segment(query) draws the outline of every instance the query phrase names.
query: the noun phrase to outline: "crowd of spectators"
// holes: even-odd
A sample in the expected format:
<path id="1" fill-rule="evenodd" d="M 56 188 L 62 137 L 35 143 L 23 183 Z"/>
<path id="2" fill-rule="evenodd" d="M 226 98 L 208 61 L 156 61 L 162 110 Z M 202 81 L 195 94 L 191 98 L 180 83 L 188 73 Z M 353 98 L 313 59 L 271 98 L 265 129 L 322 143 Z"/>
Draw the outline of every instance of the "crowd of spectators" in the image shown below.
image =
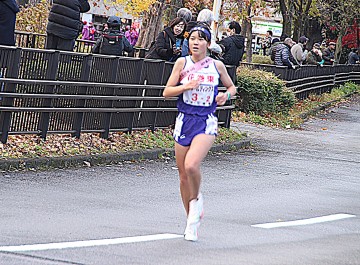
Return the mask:
<path id="1" fill-rule="evenodd" d="M 320 66 L 327 65 L 334 65 L 335 59 L 335 55 L 336 43 L 332 41 L 328 42 L 324 41 L 320 43 L 315 42 L 309 50 L 308 45 L 309 39 L 305 36 L 300 37 L 297 43 L 290 38 L 284 38 L 283 35 L 280 39 L 280 41 L 270 42 L 269 50 L 268 54 L 275 65 L 283 66 L 287 66 L 294 69 L 299 66 L 304 65 L 316 65 Z M 359 63 L 358 49 L 352 49 L 348 56 L 347 64 L 358 64 Z"/>
<path id="2" fill-rule="evenodd" d="M 74 49 L 76 39 L 80 38 L 85 41 L 97 41 L 92 49 L 94 53 L 102 53 L 107 50 L 106 54 L 114 52 L 114 55 L 123 55 L 125 50 L 129 56 L 133 56 L 133 48 L 138 43 L 139 31 L 134 25 L 122 25 L 119 17 L 109 17 L 113 20 L 120 23 L 105 23 L 101 29 L 95 28 L 92 21 L 81 21 L 81 14 L 90 10 L 89 0 L 54 0 L 49 14 L 47 28 L 47 36 L 45 48 L 70 51 Z M 308 48 L 309 39 L 305 36 L 301 36 L 296 44 L 293 39 L 286 36 L 278 38 L 273 36 L 273 32 L 269 29 L 261 43 L 262 55 L 269 56 L 275 65 L 285 66 L 292 68 L 303 65 L 333 65 L 335 61 L 335 53 L 336 43 L 324 41 L 320 43 L 315 43 Z M 180 8 L 177 13 L 177 17 L 173 20 L 157 36 L 155 40 L 149 48 L 146 58 L 174 61 L 179 57 L 188 55 L 189 50 L 187 36 L 192 28 L 202 24 L 210 27 L 214 19 L 213 11 L 206 9 L 201 10 L 195 19 L 191 11 L 186 8 Z M 212 31 L 212 39 L 208 49 L 208 56 L 218 59 L 228 65 L 239 65 L 243 57 L 245 46 L 245 38 L 241 34 L 241 25 L 235 21 L 231 21 L 228 25 L 227 31 L 223 32 L 222 39 L 218 41 Z M 0 45 L 15 45 L 14 35 L 16 15 L 19 10 L 16 0 L 0 0 Z M 359 64 L 359 49 L 352 49 L 348 55 L 347 64 Z M 108 45 L 109 49 L 102 47 Z M 112 45 L 118 45 L 115 49 Z M 92 46 L 94 42 L 89 42 Z"/>

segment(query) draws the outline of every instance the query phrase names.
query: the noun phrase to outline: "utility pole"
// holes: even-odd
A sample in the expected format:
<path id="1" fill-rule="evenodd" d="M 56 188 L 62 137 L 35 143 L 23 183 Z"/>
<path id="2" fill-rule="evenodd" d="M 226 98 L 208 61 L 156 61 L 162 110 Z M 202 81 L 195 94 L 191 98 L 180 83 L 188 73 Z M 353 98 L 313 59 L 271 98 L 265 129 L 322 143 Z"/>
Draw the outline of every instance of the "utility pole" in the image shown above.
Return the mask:
<path id="1" fill-rule="evenodd" d="M 214 0 L 213 7 L 214 20 L 212 24 L 212 30 L 214 34 L 213 35 L 212 39 L 215 41 L 216 41 L 218 33 L 218 29 L 220 17 L 220 11 L 222 3 L 222 0 Z"/>

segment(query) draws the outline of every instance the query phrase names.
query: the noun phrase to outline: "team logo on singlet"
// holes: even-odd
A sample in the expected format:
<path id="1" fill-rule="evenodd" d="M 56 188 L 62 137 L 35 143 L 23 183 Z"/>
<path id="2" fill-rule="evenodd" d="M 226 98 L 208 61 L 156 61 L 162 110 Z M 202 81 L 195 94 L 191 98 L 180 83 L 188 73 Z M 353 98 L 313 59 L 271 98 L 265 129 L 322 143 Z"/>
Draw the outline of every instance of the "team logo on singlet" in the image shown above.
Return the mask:
<path id="1" fill-rule="evenodd" d="M 216 85 L 215 80 L 215 76 L 212 74 L 198 73 L 200 74 L 196 73 L 195 74 L 191 74 L 188 76 L 186 81 L 188 82 L 195 79 L 195 80 L 199 80 L 201 83 L 198 87 L 191 90 L 188 90 L 183 93 L 183 99 L 185 103 L 190 105 L 197 106 L 211 106 L 214 100 L 214 86 Z"/>

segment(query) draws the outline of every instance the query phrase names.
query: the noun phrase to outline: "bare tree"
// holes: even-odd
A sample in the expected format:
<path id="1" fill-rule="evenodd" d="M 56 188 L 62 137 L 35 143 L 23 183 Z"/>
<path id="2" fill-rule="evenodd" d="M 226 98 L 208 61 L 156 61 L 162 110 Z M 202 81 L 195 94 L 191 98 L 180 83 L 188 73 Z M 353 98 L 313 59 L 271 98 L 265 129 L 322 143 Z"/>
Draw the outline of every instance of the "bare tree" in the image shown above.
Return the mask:
<path id="1" fill-rule="evenodd" d="M 162 29 L 163 27 L 162 23 L 162 19 L 166 6 L 165 0 L 159 0 L 154 4 L 150 7 L 149 11 L 145 12 L 143 19 L 142 27 L 137 44 L 139 46 L 146 48 L 150 47 L 150 45 L 156 38 L 158 34 Z"/>

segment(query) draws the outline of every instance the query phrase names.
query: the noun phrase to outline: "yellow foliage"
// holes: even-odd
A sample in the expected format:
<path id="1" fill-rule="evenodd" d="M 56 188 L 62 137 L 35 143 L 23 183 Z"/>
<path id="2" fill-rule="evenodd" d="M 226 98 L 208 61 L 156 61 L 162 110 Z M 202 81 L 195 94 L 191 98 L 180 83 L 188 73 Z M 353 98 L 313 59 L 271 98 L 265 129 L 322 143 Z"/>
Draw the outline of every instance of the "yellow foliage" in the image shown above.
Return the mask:
<path id="1" fill-rule="evenodd" d="M 50 5 L 48 1 L 42 0 L 41 2 L 34 5 L 27 5 L 21 8 L 20 12 L 17 14 L 16 23 L 16 30 L 25 31 L 35 33 L 46 33 L 46 28 L 48 20 L 48 17 L 50 9 Z"/>
<path id="2" fill-rule="evenodd" d="M 125 12 L 135 17 L 138 17 L 142 15 L 142 13 L 149 10 L 151 5 L 152 5 L 157 2 L 155 1 L 157 0 L 107 0 L 103 1 L 108 5 L 115 6 L 120 6 L 124 8 Z"/>

